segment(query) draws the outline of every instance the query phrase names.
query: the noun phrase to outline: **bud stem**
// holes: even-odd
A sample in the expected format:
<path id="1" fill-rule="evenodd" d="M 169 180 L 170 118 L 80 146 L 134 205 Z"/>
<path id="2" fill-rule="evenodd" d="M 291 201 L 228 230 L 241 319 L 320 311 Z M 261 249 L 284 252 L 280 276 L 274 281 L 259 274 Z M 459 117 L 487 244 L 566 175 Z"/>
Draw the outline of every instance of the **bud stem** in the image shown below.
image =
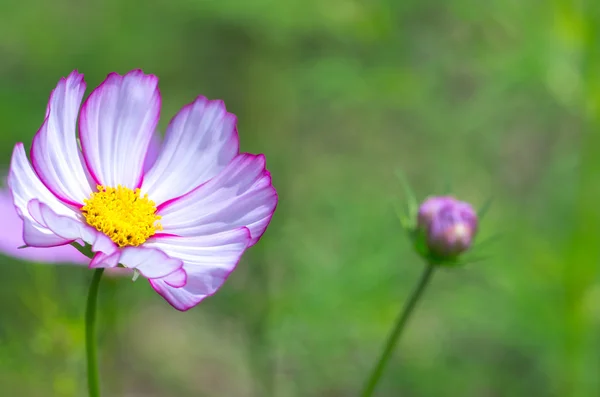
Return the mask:
<path id="1" fill-rule="evenodd" d="M 88 294 L 85 318 L 85 333 L 87 360 L 88 389 L 89 397 L 100 397 L 99 385 L 99 381 L 96 339 L 96 319 L 97 295 L 100 281 L 104 270 L 103 267 L 95 270 L 90 286 Z"/>
<path id="2" fill-rule="evenodd" d="M 378 382 L 382 375 L 386 365 L 389 360 L 410 316 L 423 293 L 431 278 L 435 265 L 428 263 L 423 272 L 420 280 L 398 318 L 388 338 L 384 348 L 376 365 L 368 379 L 360 397 L 370 397 L 374 392 Z"/>

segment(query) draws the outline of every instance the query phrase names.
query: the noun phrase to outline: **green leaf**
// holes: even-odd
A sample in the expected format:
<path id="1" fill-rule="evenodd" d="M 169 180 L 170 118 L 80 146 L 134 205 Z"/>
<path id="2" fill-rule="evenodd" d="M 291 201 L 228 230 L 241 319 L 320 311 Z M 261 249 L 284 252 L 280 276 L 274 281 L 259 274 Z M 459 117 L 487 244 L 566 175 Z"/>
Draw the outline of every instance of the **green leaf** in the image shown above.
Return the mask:
<path id="1" fill-rule="evenodd" d="M 489 255 L 475 255 L 471 256 L 468 256 L 461 258 L 460 264 L 463 265 L 471 264 L 485 261 L 491 258 L 491 256 Z"/>
<path id="2" fill-rule="evenodd" d="M 407 216 L 414 224 L 417 215 L 418 209 L 418 203 L 415 195 L 406 178 L 404 174 L 400 169 L 396 169 L 395 174 L 399 180 L 403 189 L 405 195 L 407 211 Z"/>
<path id="3" fill-rule="evenodd" d="M 488 237 L 482 241 L 481 242 L 477 242 L 472 248 L 472 250 L 481 250 L 481 247 L 485 247 L 488 246 L 497 241 L 501 239 L 501 234 L 495 234 L 493 235 Z"/>
<path id="4" fill-rule="evenodd" d="M 394 210 L 399 219 L 402 226 L 405 230 L 410 230 L 413 228 L 413 224 L 415 222 L 408 218 L 407 210 L 406 208 L 402 208 L 401 203 L 400 205 L 397 201 L 393 204 Z"/>

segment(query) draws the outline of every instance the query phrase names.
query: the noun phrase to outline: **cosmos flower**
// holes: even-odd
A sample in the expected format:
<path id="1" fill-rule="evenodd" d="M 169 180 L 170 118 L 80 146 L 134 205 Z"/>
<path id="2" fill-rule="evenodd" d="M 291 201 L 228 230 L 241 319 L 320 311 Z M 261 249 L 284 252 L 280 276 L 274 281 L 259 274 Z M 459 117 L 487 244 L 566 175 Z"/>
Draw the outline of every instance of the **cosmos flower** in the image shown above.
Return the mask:
<path id="1" fill-rule="evenodd" d="M 74 247 L 70 245 L 65 245 L 46 248 L 40 248 L 30 247 L 26 249 L 18 248 L 25 245 L 23 238 L 23 221 L 17 214 L 10 191 L 6 188 L 0 188 L 0 216 L 4 226 L 0 231 L 0 252 L 8 256 L 24 260 L 41 264 L 71 264 L 82 265 L 89 264 L 89 259 Z M 152 166 L 157 156 L 160 149 L 160 135 L 156 133 L 150 143 L 144 165 L 144 169 L 147 170 Z M 116 274 L 127 274 L 124 268 L 117 268 L 113 269 L 108 269 L 107 275 Z"/>
<path id="2" fill-rule="evenodd" d="M 277 196 L 262 155 L 240 154 L 235 116 L 227 112 L 222 101 L 213 101 L 200 97 L 182 109 L 170 122 L 160 152 L 150 168 L 144 172 L 144 164 L 159 118 L 161 102 L 157 77 L 135 70 L 123 76 L 112 73 L 92 92 L 79 109 L 86 87 L 83 76 L 76 71 L 61 80 L 51 94 L 44 122 L 34 138 L 28 159 L 23 143 L 18 143 L 13 152 L 8 181 L 18 215 L 23 221 L 23 240 L 30 247 L 58 247 L 81 240 L 90 246 L 93 256 L 89 268 L 113 268 L 121 265 L 135 270 L 148 279 L 152 287 L 178 310 L 187 310 L 217 291 L 235 267 L 245 250 L 257 242 L 269 224 L 277 203 Z"/>
<path id="3" fill-rule="evenodd" d="M 49 248 L 36 248 L 18 249 L 25 244 L 22 237 L 23 225 L 23 221 L 17 214 L 9 191 L 5 189 L 0 189 L 0 216 L 2 220 L 3 228 L 0 229 L 0 252 L 6 255 L 20 259 L 39 263 L 62 264 L 84 264 L 89 263 L 89 259 L 72 246 L 68 245 Z"/>
<path id="4" fill-rule="evenodd" d="M 439 257 L 452 257 L 464 252 L 470 248 L 473 240 L 477 232 L 478 224 L 477 214 L 470 204 L 458 200 L 449 196 L 430 197 L 422 203 L 419 209 L 418 218 L 418 225 L 426 234 L 427 244 L 430 251 Z"/>

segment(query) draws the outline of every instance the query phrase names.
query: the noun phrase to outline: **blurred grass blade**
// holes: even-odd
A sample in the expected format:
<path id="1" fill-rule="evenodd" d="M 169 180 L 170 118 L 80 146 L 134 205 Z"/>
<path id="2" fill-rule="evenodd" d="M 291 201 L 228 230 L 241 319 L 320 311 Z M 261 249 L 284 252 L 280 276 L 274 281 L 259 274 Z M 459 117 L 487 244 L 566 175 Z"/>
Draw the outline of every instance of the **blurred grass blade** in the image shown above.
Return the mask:
<path id="1" fill-rule="evenodd" d="M 491 195 L 484 203 L 477 212 L 478 217 L 481 221 L 483 218 L 490 208 L 493 201 L 493 197 Z"/>
<path id="2" fill-rule="evenodd" d="M 403 206 L 396 200 L 393 204 L 394 210 L 399 219 L 402 226 L 405 230 L 407 230 L 411 229 L 411 222 L 409 218 L 408 217 L 408 209 Z"/>
<path id="3" fill-rule="evenodd" d="M 491 258 L 491 256 L 489 255 L 472 255 L 474 256 L 470 256 L 463 258 L 459 261 L 453 262 L 451 265 L 452 267 L 457 266 L 465 266 L 470 264 L 482 262 L 487 260 Z"/>
<path id="4" fill-rule="evenodd" d="M 500 234 L 495 234 L 493 235 L 488 237 L 482 241 L 477 243 L 473 246 L 473 250 L 480 250 L 482 246 L 483 247 L 484 247 L 488 246 L 497 241 L 500 240 L 500 239 L 502 235 Z"/>
<path id="5" fill-rule="evenodd" d="M 401 184 L 404 191 L 407 209 L 407 215 L 410 220 L 412 220 L 416 218 L 418 207 L 417 199 L 404 174 L 400 169 L 396 169 L 395 174 L 399 180 Z"/>

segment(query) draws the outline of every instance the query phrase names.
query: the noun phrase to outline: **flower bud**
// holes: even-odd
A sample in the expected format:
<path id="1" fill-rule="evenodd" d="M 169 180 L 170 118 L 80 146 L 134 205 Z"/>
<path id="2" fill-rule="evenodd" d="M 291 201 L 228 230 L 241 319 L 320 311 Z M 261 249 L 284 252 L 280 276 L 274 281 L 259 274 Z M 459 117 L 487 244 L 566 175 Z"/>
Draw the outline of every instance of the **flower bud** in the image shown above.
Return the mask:
<path id="1" fill-rule="evenodd" d="M 418 213 L 418 217 L 417 224 L 420 229 L 424 231 L 428 230 L 432 222 L 442 208 L 450 204 L 455 201 L 452 197 L 448 196 L 444 196 L 434 197 L 436 196 L 428 198 L 423 202 L 419 208 Z"/>
<path id="2" fill-rule="evenodd" d="M 478 222 L 476 213 L 471 206 L 467 203 L 459 201 L 452 197 L 433 197 L 424 202 L 419 210 L 419 216 L 418 223 L 420 228 L 425 232 L 427 245 L 431 253 L 439 257 L 453 257 L 469 249 L 477 231 Z"/>

